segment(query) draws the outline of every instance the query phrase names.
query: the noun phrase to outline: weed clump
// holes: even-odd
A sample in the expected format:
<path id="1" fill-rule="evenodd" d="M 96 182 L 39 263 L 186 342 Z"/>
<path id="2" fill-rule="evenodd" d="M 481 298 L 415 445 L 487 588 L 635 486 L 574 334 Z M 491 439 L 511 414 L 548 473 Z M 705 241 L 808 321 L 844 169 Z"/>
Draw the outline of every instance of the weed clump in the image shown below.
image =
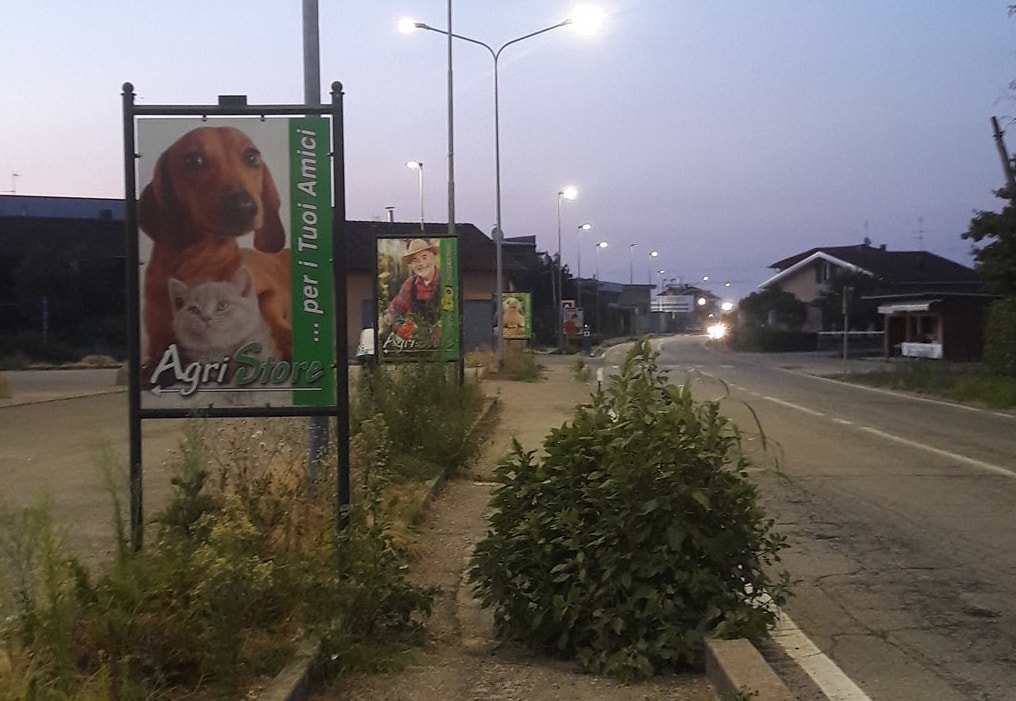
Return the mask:
<path id="1" fill-rule="evenodd" d="M 174 468 L 171 499 L 146 530 L 146 548 L 131 550 L 121 494 L 126 472 L 109 450 L 101 457 L 112 497 L 115 538 L 112 561 L 95 575 L 71 552 L 45 503 L 18 511 L 0 504 L 0 701 L 145 698 L 154 701 L 187 697 L 234 699 L 245 695 L 258 679 L 277 674 L 302 640 L 319 642 L 319 671 L 332 675 L 349 670 L 377 670 L 393 664 L 404 649 L 420 642 L 435 591 L 414 585 L 408 578 L 411 542 L 392 488 L 419 476 L 407 469 L 408 456 L 420 452 L 428 471 L 459 467 L 480 442 L 476 419 L 483 398 L 475 385 L 460 386 L 439 366 L 378 370 L 362 381 L 350 449 L 351 505 L 336 513 L 334 469 L 311 475 L 306 456 L 306 422 L 299 419 L 187 421 Z"/>
<path id="2" fill-rule="evenodd" d="M 595 395 L 592 404 L 577 409 L 572 422 L 552 431 L 544 441 L 545 458 L 538 460 L 516 443 L 514 451 L 499 467 L 487 537 L 476 547 L 469 574 L 484 605 L 493 608 L 498 632 L 539 652 L 576 659 L 584 670 L 629 679 L 702 666 L 704 636 L 758 638 L 775 623 L 776 607 L 786 599 L 788 573 L 769 574 L 785 544 L 759 506 L 757 488 L 747 478 L 738 429 L 722 416 L 716 402 L 693 403 L 689 386 L 668 385 L 647 342 L 637 343 L 608 387 Z"/>

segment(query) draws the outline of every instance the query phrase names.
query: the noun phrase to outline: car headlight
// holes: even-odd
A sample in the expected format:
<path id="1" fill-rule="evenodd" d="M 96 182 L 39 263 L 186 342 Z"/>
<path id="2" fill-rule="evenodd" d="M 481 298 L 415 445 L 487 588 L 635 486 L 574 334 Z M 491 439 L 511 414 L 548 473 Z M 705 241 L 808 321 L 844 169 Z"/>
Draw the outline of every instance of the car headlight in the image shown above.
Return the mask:
<path id="1" fill-rule="evenodd" d="M 717 340 L 723 339 L 727 332 L 727 328 L 725 324 L 720 323 L 714 324 L 707 327 L 707 334 L 710 339 Z"/>

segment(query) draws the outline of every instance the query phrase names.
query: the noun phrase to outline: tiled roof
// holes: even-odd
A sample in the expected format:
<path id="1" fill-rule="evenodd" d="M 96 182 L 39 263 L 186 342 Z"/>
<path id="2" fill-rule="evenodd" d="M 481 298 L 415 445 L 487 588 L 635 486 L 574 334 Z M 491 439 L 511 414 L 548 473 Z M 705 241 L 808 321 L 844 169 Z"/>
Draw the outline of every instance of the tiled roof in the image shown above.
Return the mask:
<path id="1" fill-rule="evenodd" d="M 862 244 L 851 246 L 817 247 L 773 263 L 769 267 L 780 271 L 762 285 L 773 283 L 782 277 L 784 273 L 816 259 L 824 259 L 842 267 L 858 269 L 892 285 L 913 286 L 943 285 L 950 286 L 979 286 L 982 282 L 974 269 L 926 251 L 890 251 L 883 248 Z"/>

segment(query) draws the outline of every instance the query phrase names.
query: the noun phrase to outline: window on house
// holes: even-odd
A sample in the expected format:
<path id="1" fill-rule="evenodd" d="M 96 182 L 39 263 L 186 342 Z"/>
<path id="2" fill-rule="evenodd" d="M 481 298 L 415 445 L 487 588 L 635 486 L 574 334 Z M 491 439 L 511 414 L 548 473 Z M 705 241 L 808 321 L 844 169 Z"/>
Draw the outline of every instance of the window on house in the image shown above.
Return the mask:
<path id="1" fill-rule="evenodd" d="M 818 260 L 814 268 L 815 274 L 815 283 L 822 284 L 828 282 L 830 278 L 830 265 L 828 261 L 824 260 Z"/>

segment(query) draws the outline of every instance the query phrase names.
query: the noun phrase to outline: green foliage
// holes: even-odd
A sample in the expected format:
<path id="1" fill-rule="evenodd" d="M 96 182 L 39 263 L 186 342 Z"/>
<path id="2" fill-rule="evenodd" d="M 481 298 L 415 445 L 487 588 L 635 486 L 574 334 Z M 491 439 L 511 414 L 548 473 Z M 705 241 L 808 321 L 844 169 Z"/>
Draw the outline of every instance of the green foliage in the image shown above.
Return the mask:
<path id="1" fill-rule="evenodd" d="M 801 328 L 807 317 L 807 306 L 790 292 L 773 289 L 765 289 L 758 292 L 754 292 L 739 302 L 739 308 L 742 313 L 745 325 L 763 328 L 768 327 L 783 330 L 796 330 Z"/>
<path id="2" fill-rule="evenodd" d="M 989 311 L 985 334 L 984 362 L 993 373 L 1001 377 L 1016 381 L 1016 296 L 994 301 Z"/>
<path id="3" fill-rule="evenodd" d="M 589 378 L 590 371 L 589 367 L 582 356 L 576 356 L 571 364 L 571 372 L 573 377 L 576 381 L 583 382 L 587 381 Z"/>
<path id="4" fill-rule="evenodd" d="M 475 431 L 475 422 L 484 401 L 478 383 L 468 379 L 461 387 L 456 380 L 454 363 L 414 363 L 409 364 L 384 364 L 362 373 L 351 400 L 351 426 L 354 433 L 363 421 L 377 415 L 383 416 L 391 445 L 393 470 L 407 478 L 422 479 L 435 476 L 444 468 L 458 469 L 467 465 L 479 448 L 479 437 Z"/>
<path id="5" fill-rule="evenodd" d="M 739 351 L 748 352 L 779 352 L 812 351 L 816 350 L 818 337 L 815 333 L 799 331 L 786 331 L 749 325 L 733 327 L 728 336 L 728 342 L 731 347 Z"/>
<path id="6" fill-rule="evenodd" d="M 890 369 L 885 371 L 869 371 L 844 375 L 842 379 L 859 384 L 903 390 L 964 402 L 982 404 L 992 408 L 1016 408 L 1016 378 L 1002 377 L 978 364 L 965 364 L 918 358 L 895 361 Z"/>
<path id="7" fill-rule="evenodd" d="M 848 330 L 882 329 L 883 317 L 878 311 L 878 301 L 869 298 L 885 291 L 885 286 L 877 279 L 868 274 L 840 269 L 828 283 L 827 289 L 816 302 L 821 311 L 823 330 L 841 330 L 843 326 L 843 299 L 846 292 L 848 316 Z"/>
<path id="8" fill-rule="evenodd" d="M 578 408 L 572 422 L 552 431 L 543 442 L 546 455 L 541 461 L 518 445 L 499 467 L 487 537 L 476 547 L 469 574 L 484 605 L 492 608 L 499 633 L 541 652 L 577 659 L 583 669 L 626 679 L 702 666 L 704 635 L 759 637 L 775 622 L 775 608 L 785 599 L 788 576 L 768 574 L 784 544 L 759 506 L 757 488 L 747 479 L 738 429 L 720 414 L 717 402 L 694 403 L 689 386 L 668 385 L 646 340 L 635 345 L 609 387 L 597 393 L 591 405 Z"/>
<path id="9" fill-rule="evenodd" d="M 1016 297 L 1016 206 L 1012 201 L 1008 201 L 1000 213 L 980 210 L 972 219 L 968 230 L 961 237 L 975 243 L 973 247 L 978 272 L 987 283 L 990 291 L 995 294 L 1006 297 Z M 1000 197 L 1005 198 L 1005 191 L 995 193 Z"/>
<path id="10" fill-rule="evenodd" d="M 358 665 L 374 668 L 420 638 L 421 621 L 429 612 L 433 592 L 416 587 L 406 580 L 407 550 L 395 542 L 390 515 L 383 507 L 382 491 L 389 482 L 387 437 L 379 418 L 360 434 L 370 449 L 354 451 L 352 469 L 358 486 L 357 501 L 346 515 L 347 528 L 336 534 L 333 474 L 310 485 L 303 462 L 293 461 L 285 446 L 304 444 L 305 421 L 273 419 L 258 425 L 245 421 L 230 422 L 229 428 L 244 438 L 207 434 L 195 420 L 185 430 L 169 505 L 156 517 L 155 542 L 140 553 L 128 548 L 117 495 L 113 495 L 117 541 L 113 562 L 94 576 L 65 547 L 45 506 L 0 513 L 0 701 L 28 698 L 44 701 L 127 698 L 172 699 L 197 693 L 223 699 L 239 698 L 255 676 L 277 673 L 301 638 L 319 636 L 331 658 L 346 669 Z M 123 466 L 118 466 L 120 486 L 125 483 Z"/>

